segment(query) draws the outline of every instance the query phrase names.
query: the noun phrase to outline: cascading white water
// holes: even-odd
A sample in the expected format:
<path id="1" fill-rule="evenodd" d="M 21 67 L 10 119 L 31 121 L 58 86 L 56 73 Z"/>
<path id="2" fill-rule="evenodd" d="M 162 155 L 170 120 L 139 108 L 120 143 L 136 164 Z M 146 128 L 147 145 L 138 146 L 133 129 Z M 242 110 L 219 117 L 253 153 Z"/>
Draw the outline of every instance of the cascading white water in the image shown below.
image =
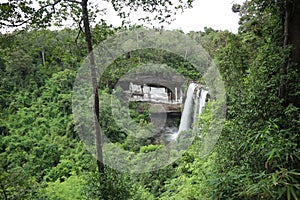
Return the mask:
<path id="1" fill-rule="evenodd" d="M 206 99 L 207 97 L 208 91 L 203 89 L 202 87 L 201 90 L 199 101 L 199 105 L 198 112 L 199 116 L 201 114 L 204 107 L 206 103 Z"/>
<path id="2" fill-rule="evenodd" d="M 193 120 L 195 123 L 198 113 L 200 101 L 200 97 L 201 89 L 197 89 L 195 98 L 194 99 L 194 113 Z"/>
<path id="3" fill-rule="evenodd" d="M 192 120 L 192 116 L 191 116 L 193 105 L 193 95 L 194 91 L 197 86 L 197 84 L 195 83 L 191 83 L 188 88 L 183 110 L 180 122 L 180 125 L 177 133 L 175 133 L 172 137 L 175 139 L 177 139 L 178 136 L 181 131 L 187 130 L 190 128 Z"/>
<path id="4" fill-rule="evenodd" d="M 193 83 L 192 82 L 189 86 L 186 97 L 186 100 L 184 104 L 184 108 L 182 114 L 180 122 L 180 125 L 177 133 L 173 134 L 172 138 L 176 140 L 178 136 L 181 131 L 188 130 L 191 128 L 191 124 L 196 121 L 197 115 L 201 114 L 206 102 L 206 98 L 208 93 L 208 91 L 202 88 L 198 88 L 196 92 L 195 96 L 194 96 L 195 90 L 199 84 Z M 193 96 L 194 97 L 194 101 L 193 98 Z"/>

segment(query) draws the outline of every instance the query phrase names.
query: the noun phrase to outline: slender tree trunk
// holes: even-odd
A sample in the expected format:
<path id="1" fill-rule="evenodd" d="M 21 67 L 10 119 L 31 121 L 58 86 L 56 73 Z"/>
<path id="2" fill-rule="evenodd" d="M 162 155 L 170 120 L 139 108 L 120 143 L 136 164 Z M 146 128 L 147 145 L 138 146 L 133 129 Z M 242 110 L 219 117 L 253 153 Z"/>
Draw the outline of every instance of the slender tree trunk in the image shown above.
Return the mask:
<path id="1" fill-rule="evenodd" d="M 94 56 L 92 43 L 92 39 L 89 21 L 88 11 L 87 6 L 88 0 L 82 0 L 82 8 L 83 20 L 85 36 L 87 47 L 89 53 L 90 71 L 92 79 L 93 95 L 93 101 L 94 123 L 95 128 L 96 148 L 97 165 L 99 173 L 104 172 L 103 158 L 102 151 L 102 137 L 99 122 L 99 103 L 98 90 L 97 75 L 95 65 L 95 60 Z"/>
<path id="2" fill-rule="evenodd" d="M 41 53 L 42 53 L 42 56 L 43 66 L 45 66 L 45 50 L 43 49 Z"/>
<path id="3" fill-rule="evenodd" d="M 284 6 L 285 8 L 283 15 L 283 28 L 284 34 L 283 47 L 286 48 L 288 47 L 289 43 L 289 24 L 291 12 L 291 6 L 292 6 L 291 2 L 287 1 L 286 1 Z M 284 98 L 284 105 L 286 105 L 288 104 L 287 95 L 287 85 L 286 78 L 281 80 L 280 96 L 283 100 Z M 286 76 L 288 71 L 289 62 L 287 60 L 285 66 L 281 68 L 280 73 L 282 75 Z"/>
<path id="4" fill-rule="evenodd" d="M 290 16 L 291 4 L 290 2 L 286 2 L 285 5 L 284 21 L 284 39 L 283 46 L 286 47 L 287 47 L 287 46 L 289 42 L 289 26 Z"/>

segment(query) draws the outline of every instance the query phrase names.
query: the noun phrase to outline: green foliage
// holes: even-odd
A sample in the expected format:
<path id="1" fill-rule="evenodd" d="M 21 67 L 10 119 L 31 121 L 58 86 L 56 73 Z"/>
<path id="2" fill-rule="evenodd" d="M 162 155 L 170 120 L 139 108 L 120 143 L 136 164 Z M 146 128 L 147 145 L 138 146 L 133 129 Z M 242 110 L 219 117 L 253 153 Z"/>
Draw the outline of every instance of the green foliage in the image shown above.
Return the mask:
<path id="1" fill-rule="evenodd" d="M 91 172 L 87 174 L 86 179 L 85 179 L 88 184 L 86 184 L 84 189 L 83 192 L 82 199 L 96 199 L 103 200 L 110 199 L 114 200 L 125 199 L 131 199 L 134 189 L 135 189 L 128 175 L 129 174 L 124 174 L 120 172 L 109 168 L 105 168 L 105 172 L 100 174 L 101 173 L 95 172 Z"/>
<path id="2" fill-rule="evenodd" d="M 79 34 L 76 44 L 77 30 L 65 29 L 59 31 L 41 30 L 14 32 L 10 34 L 0 35 L 0 160 L 0 199 L 162 199 L 298 199 L 300 195 L 299 149 L 300 113 L 299 107 L 289 103 L 291 98 L 299 96 L 299 69 L 289 59 L 291 48 L 283 48 L 283 28 L 282 19 L 284 11 L 284 2 L 259 1 L 253 0 L 241 7 L 241 26 L 238 34 L 206 28 L 203 32 L 193 32 L 188 34 L 201 44 L 214 59 L 224 80 L 227 94 L 227 119 L 221 135 L 212 153 L 205 157 L 199 157 L 199 152 L 204 145 L 202 137 L 210 137 L 209 133 L 210 125 L 213 121 L 211 114 L 213 101 L 207 104 L 206 109 L 194 125 L 196 129 L 187 133 L 197 136 L 189 148 L 177 161 L 162 169 L 142 174 L 125 174 L 106 167 L 103 173 L 95 172 L 96 166 L 95 160 L 87 151 L 77 135 L 73 121 L 71 102 L 73 85 L 78 67 L 85 54 L 83 37 Z M 137 135 L 143 136 L 153 132 L 154 128 L 150 121 L 149 105 L 144 103 L 132 103 L 126 106 L 116 98 L 112 98 L 111 90 L 122 76 L 138 66 L 146 64 L 170 67 L 187 79 L 201 81 L 201 74 L 183 58 L 161 50 L 151 49 L 144 49 L 129 52 L 118 58 L 104 73 L 99 84 L 100 88 L 100 122 L 103 133 L 117 146 L 129 152 L 128 157 L 133 162 L 140 162 L 144 154 L 162 150 L 162 145 L 154 138 L 136 138 Z M 52 17 L 56 18 L 56 23 L 61 23 L 69 10 L 68 5 L 72 8 L 71 16 L 75 21 L 82 11 L 77 5 L 61 0 L 60 17 L 49 10 L 33 11 L 29 2 L 11 1 L 0 5 L 0 26 L 10 22 L 22 23 L 22 17 L 41 25 L 47 25 Z M 127 14 L 121 11 L 126 5 L 133 9 L 144 5 L 143 9 L 149 11 L 158 5 L 152 2 L 132 1 L 112 1 L 122 17 Z M 103 21 L 92 30 L 94 44 L 98 44 L 116 31 Z M 145 69 L 137 69 L 138 73 L 161 73 L 164 78 L 169 77 L 168 70 L 149 67 Z M 164 160 L 157 160 L 157 163 L 144 163 L 143 169 L 151 169 Z M 181 2 L 177 9 L 190 5 L 191 1 Z M 159 1 L 163 11 L 170 1 Z M 126 114 L 131 117 L 130 123 L 124 119 Z M 179 139 L 178 145 L 186 145 L 184 140 Z M 156 19 L 160 21 L 167 20 L 158 15 Z M 122 93 L 121 88 L 117 88 L 116 95 Z M 119 117 L 116 121 L 116 110 Z M 168 9 L 165 16 L 170 14 Z"/>
<path id="3" fill-rule="evenodd" d="M 66 179 L 73 173 L 80 173 L 80 171 L 87 168 L 85 162 L 87 158 L 81 144 L 76 140 L 74 135 L 72 114 L 70 106 L 71 104 L 71 91 L 75 73 L 68 70 L 55 74 L 46 84 L 43 89 L 43 93 L 38 97 L 31 99 L 31 105 L 25 108 L 18 104 L 16 113 L 11 113 L 3 127 L 7 134 L 1 136 L 1 166 L 2 172 L 0 177 L 2 186 L 3 193 L 6 193 L 7 198 L 18 199 L 31 199 L 33 194 L 37 192 L 37 186 L 44 181 L 53 181 Z M 9 180 L 14 177 L 15 180 Z M 76 167 L 75 163 L 79 164 Z"/>
<path id="4" fill-rule="evenodd" d="M 211 28 L 204 27 L 204 31 L 195 32 L 193 31 L 187 34 L 201 45 L 203 46 L 203 47 L 208 53 L 212 58 L 215 57 L 216 53 L 223 47 L 226 45 L 226 37 L 231 34 L 231 33 L 227 31 L 223 31 L 215 30 Z"/>
<path id="5" fill-rule="evenodd" d="M 47 187 L 44 188 L 39 191 L 38 199 L 60 200 L 67 200 L 71 199 L 78 200 L 82 199 L 82 195 L 84 187 L 86 184 L 85 180 L 83 176 L 73 175 L 71 175 L 71 176 L 67 178 L 62 182 L 59 180 L 54 181 L 56 182 L 52 182 L 48 183 Z"/>
<path id="6" fill-rule="evenodd" d="M 228 98 L 228 118 L 216 150 L 218 163 L 215 167 L 218 172 L 208 181 L 215 189 L 210 198 L 239 199 L 298 199 L 299 193 L 299 152 L 298 148 L 299 138 L 298 129 L 299 115 L 294 112 L 300 108 L 285 104 L 286 100 L 282 93 L 286 80 L 285 69 L 287 65 L 290 49 L 282 47 L 281 19 L 273 13 L 276 6 L 271 9 L 267 8 L 260 10 L 265 1 L 262 5 L 255 1 L 249 1 L 242 14 L 240 31 L 238 35 L 229 35 L 226 46 L 217 52 L 217 62 L 225 81 Z M 296 82 L 290 85 L 297 85 L 297 78 Z M 295 90 L 288 91 L 292 94 Z M 281 10 L 280 6 L 275 9 Z"/>
<path id="7" fill-rule="evenodd" d="M 140 153 L 146 153 L 155 151 L 161 148 L 160 147 L 159 145 L 155 145 L 149 144 L 151 145 L 141 147 L 140 149 Z"/>
<path id="8" fill-rule="evenodd" d="M 130 74 L 133 77 L 135 73 L 139 74 L 156 76 L 160 73 L 160 76 L 167 77 L 171 75 L 176 74 L 181 75 L 188 80 L 201 80 L 202 74 L 199 74 L 199 72 L 191 63 L 187 62 L 184 58 L 173 53 L 158 49 L 141 49 L 129 52 L 115 60 L 104 72 L 101 76 L 99 85 L 101 89 L 109 88 L 113 88 L 119 79 L 124 78 L 124 75 Z"/>

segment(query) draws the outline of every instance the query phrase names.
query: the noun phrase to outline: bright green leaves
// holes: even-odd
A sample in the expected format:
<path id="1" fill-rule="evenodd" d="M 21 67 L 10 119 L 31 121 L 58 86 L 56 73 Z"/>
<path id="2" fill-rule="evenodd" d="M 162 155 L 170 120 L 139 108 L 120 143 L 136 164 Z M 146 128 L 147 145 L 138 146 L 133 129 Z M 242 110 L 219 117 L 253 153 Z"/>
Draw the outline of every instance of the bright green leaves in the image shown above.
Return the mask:
<path id="1" fill-rule="evenodd" d="M 40 190 L 39 193 L 39 198 L 54 200 L 66 200 L 70 199 L 79 200 L 83 199 L 82 196 L 84 185 L 86 185 L 86 183 L 83 176 L 79 176 L 75 174 L 73 174 L 73 175 L 67 178 L 63 181 L 60 181 L 59 179 L 54 182 L 49 183 L 47 187 Z"/>
<path id="2" fill-rule="evenodd" d="M 283 48 L 283 41 L 282 20 L 278 14 L 283 12 L 280 3 L 271 5 L 268 1 L 250 1 L 242 8 L 239 35 L 227 35 L 226 45 L 217 52 L 217 63 L 225 81 L 228 98 L 228 118 L 224 129 L 219 141 L 216 168 L 218 172 L 212 183 L 216 189 L 213 198 L 236 199 L 296 199 L 299 194 L 298 189 L 299 176 L 297 170 L 300 154 L 298 146 L 299 140 L 299 115 L 296 107 L 285 103 L 286 93 L 295 93 L 298 81 L 295 75 L 295 68 L 287 66 L 290 48 Z M 290 69 L 287 74 L 286 68 Z M 293 81 L 288 77 L 292 77 Z"/>
<path id="3" fill-rule="evenodd" d="M 85 178 L 88 184 L 85 185 L 82 194 L 82 199 L 95 199 L 104 200 L 109 199 L 113 200 L 126 199 L 132 199 L 134 195 L 133 194 L 137 192 L 137 186 L 131 180 L 128 174 L 122 173 L 109 168 L 105 168 L 105 173 L 89 172 Z"/>
<path id="4" fill-rule="evenodd" d="M 71 138 L 75 136 L 73 126 L 73 119 L 71 113 L 71 96 L 72 84 L 76 74 L 68 69 L 54 75 L 46 84 L 40 97 L 32 98 L 30 104 L 24 103 L 27 107 L 18 106 L 15 114 L 11 114 L 5 123 L 8 133 L 1 138 L 1 153 L 0 151 L 1 160 L 6 161 L 0 164 L 4 174 L 2 178 L 4 179 L 8 175 L 14 177 L 14 173 L 18 174 L 21 169 L 25 177 L 17 181 L 20 182 L 11 181 L 3 183 L 6 191 L 9 198 L 18 199 L 15 192 L 10 193 L 11 187 L 21 187 L 19 194 L 21 199 L 29 198 L 26 193 L 22 194 L 23 192 L 28 191 L 37 184 L 40 184 L 45 177 L 46 181 L 55 181 L 58 179 L 66 179 L 73 173 L 78 174 L 87 163 L 82 161 L 84 159 L 84 151 L 80 149 L 82 144 Z"/>

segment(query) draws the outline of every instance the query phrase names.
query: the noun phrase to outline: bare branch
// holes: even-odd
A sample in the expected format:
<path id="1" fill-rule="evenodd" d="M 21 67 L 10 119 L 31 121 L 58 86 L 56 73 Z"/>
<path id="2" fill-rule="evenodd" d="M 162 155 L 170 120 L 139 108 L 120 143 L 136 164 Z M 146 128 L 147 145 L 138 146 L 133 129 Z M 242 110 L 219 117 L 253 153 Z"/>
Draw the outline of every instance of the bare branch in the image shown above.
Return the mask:
<path id="1" fill-rule="evenodd" d="M 17 24 L 15 22 L 11 22 L 11 24 L 7 24 L 10 22 L 4 23 L 6 22 L 1 22 L 0 20 L 0 25 L 5 27 L 14 28 L 19 27 L 29 22 L 30 21 L 30 17 L 29 19 L 23 21 Z"/>
<path id="2" fill-rule="evenodd" d="M 81 5 L 82 2 L 74 0 L 66 0 L 67 2 L 79 4 Z"/>
<path id="3" fill-rule="evenodd" d="M 80 34 L 85 32 L 83 30 L 81 24 L 83 21 L 83 17 L 78 24 L 79 30 L 75 40 L 76 46 L 78 46 L 78 42 L 77 44 Z"/>

